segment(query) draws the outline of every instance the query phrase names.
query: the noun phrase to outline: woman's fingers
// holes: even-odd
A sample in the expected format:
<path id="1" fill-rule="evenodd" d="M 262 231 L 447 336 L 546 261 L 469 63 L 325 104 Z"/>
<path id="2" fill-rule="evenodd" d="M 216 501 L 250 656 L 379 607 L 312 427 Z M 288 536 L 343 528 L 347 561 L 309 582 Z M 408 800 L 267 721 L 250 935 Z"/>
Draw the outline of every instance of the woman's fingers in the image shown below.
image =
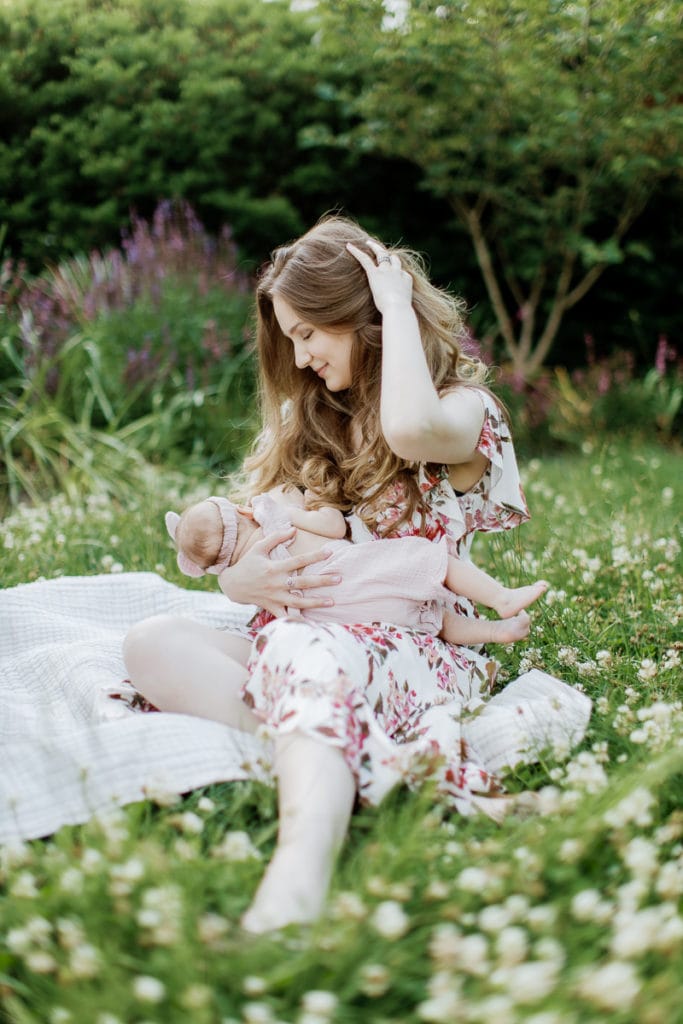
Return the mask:
<path id="1" fill-rule="evenodd" d="M 346 245 L 347 250 L 354 256 L 367 272 L 373 269 L 376 265 L 375 261 L 365 252 L 349 242 Z"/>

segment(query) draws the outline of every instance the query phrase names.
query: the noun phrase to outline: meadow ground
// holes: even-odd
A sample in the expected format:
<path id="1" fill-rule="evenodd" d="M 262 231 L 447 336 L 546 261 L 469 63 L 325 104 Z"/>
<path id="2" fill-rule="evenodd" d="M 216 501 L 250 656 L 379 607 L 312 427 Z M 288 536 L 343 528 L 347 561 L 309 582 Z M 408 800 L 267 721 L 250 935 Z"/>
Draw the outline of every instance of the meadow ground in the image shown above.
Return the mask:
<path id="1" fill-rule="evenodd" d="M 626 441 L 585 446 L 582 454 L 550 457 L 521 464 L 533 521 L 510 535 L 478 539 L 474 560 L 512 583 L 543 575 L 552 588 L 535 612 L 529 641 L 499 650 L 503 680 L 537 666 L 585 689 L 595 703 L 587 738 L 566 763 L 548 762 L 509 776 L 509 789 L 539 789 L 546 814 L 496 825 L 486 819 L 455 817 L 429 790 L 393 792 L 379 808 L 358 811 L 338 866 L 327 911 L 318 924 L 257 939 L 244 937 L 237 926 L 275 841 L 276 809 L 273 790 L 256 783 L 217 784 L 165 807 L 146 802 L 39 842 L 0 851 L 0 999 L 6 1024 L 323 1024 L 494 1021 L 498 1024 L 680 1024 L 683 1020 L 683 914 L 683 687 L 681 667 L 681 507 L 683 503 L 683 455 L 667 449 Z M 217 482 L 183 481 L 159 472 L 133 508 L 96 496 L 73 505 L 63 498 L 9 514 L 0 527 L 4 586 L 57 575 L 154 569 L 175 582 L 197 587 L 179 575 L 162 516 L 195 493 L 215 492 Z"/>

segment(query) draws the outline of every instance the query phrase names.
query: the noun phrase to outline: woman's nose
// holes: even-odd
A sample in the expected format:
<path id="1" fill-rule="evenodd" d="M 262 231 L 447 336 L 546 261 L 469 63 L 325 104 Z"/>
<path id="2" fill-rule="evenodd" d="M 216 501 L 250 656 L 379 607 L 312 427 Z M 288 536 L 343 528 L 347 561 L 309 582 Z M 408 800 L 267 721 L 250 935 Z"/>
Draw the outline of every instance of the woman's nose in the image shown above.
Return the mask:
<path id="1" fill-rule="evenodd" d="M 294 340 L 294 348 L 295 364 L 297 368 L 302 369 L 309 365 L 312 357 L 304 341 L 299 340 Z"/>

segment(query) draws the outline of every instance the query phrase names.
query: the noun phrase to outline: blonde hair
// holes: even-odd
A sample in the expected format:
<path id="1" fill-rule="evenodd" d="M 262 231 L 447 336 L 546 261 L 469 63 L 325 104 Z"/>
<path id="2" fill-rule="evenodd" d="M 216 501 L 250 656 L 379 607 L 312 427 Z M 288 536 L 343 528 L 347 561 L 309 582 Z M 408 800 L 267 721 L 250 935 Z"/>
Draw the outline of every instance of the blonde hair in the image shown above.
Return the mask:
<path id="1" fill-rule="evenodd" d="M 252 494 L 282 483 L 312 490 L 318 503 L 347 511 L 354 508 L 370 528 L 374 528 L 382 496 L 392 484 L 403 483 L 406 512 L 392 526 L 392 530 L 424 508 L 415 474 L 415 465 L 395 455 L 385 442 L 380 426 L 381 316 L 374 303 L 366 273 L 346 247 L 348 241 L 375 257 L 367 243 L 367 234 L 352 220 L 336 216 L 324 218 L 298 240 L 275 250 L 257 285 L 257 331 L 262 429 L 252 455 L 244 462 Z M 464 353 L 461 345 L 467 335 L 463 320 L 463 303 L 429 282 L 422 258 L 407 248 L 391 247 L 413 279 L 413 303 L 431 376 L 439 392 L 459 384 L 483 384 L 487 372 L 483 362 Z M 280 329 L 272 306 L 275 294 L 286 300 L 307 322 L 330 331 L 354 331 L 355 339 L 351 356 L 352 384 L 343 392 L 331 393 L 318 377 L 295 367 L 291 345 Z M 352 420 L 360 430 L 361 443 L 355 449 L 351 435 Z"/>

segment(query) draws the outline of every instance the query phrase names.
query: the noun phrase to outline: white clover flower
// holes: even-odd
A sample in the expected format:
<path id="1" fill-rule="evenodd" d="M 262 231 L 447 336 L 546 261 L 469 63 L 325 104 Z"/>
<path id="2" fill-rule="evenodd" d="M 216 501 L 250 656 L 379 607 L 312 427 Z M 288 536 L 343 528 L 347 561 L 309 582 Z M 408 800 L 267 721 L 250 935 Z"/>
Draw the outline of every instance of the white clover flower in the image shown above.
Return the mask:
<path id="1" fill-rule="evenodd" d="M 614 922 L 614 930 L 610 944 L 610 950 L 613 956 L 618 959 L 627 959 L 640 956 L 655 946 L 657 938 L 661 925 L 661 913 L 659 907 L 649 907 L 634 913 L 621 912 L 616 915 Z"/>
<path id="2" fill-rule="evenodd" d="M 84 876 L 82 870 L 76 867 L 69 867 L 61 875 L 59 879 L 59 887 L 62 891 L 73 894 L 77 894 L 82 891 L 84 882 Z"/>
<path id="3" fill-rule="evenodd" d="M 534 952 L 537 959 L 553 963 L 558 971 L 562 968 L 566 960 L 566 952 L 564 948 L 558 940 L 550 936 L 545 936 L 537 941 L 534 945 Z"/>
<path id="4" fill-rule="evenodd" d="M 526 963 L 519 963 L 513 966 L 498 968 L 491 977 L 492 984 L 505 988 L 516 1004 L 527 1004 L 537 1002 L 549 995 L 555 986 L 557 978 L 557 965 L 552 961 L 534 961 Z"/>
<path id="5" fill-rule="evenodd" d="M 639 669 L 637 673 L 639 679 L 644 682 L 648 682 L 656 677 L 658 670 L 657 664 L 653 659 L 646 658 L 641 661 Z"/>
<path id="6" fill-rule="evenodd" d="M 331 909 L 332 916 L 338 919 L 361 920 L 367 915 L 367 908 L 360 896 L 351 891 L 344 891 L 337 894 L 332 904 Z"/>
<path id="7" fill-rule="evenodd" d="M 619 912 L 630 913 L 634 913 L 642 903 L 649 890 L 649 882 L 641 878 L 633 878 L 632 880 L 620 886 L 617 890 L 615 894 Z"/>
<path id="8" fill-rule="evenodd" d="M 529 945 L 526 931 L 518 925 L 509 925 L 499 932 L 495 944 L 500 964 L 505 967 L 514 966 L 524 961 L 528 952 Z"/>
<path id="9" fill-rule="evenodd" d="M 575 863 L 584 854 L 584 845 L 583 841 L 577 838 L 570 838 L 563 841 L 559 848 L 558 855 L 559 859 L 565 863 Z"/>
<path id="10" fill-rule="evenodd" d="M 655 948 L 660 951 L 668 953 L 683 943 L 683 919 L 675 913 L 675 907 L 671 907 L 672 913 L 664 915 L 657 935 L 655 941 Z"/>
<path id="11" fill-rule="evenodd" d="M 101 967 L 101 954 L 91 943 L 84 942 L 72 949 L 69 961 L 69 967 L 72 975 L 76 978 L 86 979 L 95 977 L 98 974 Z"/>
<path id="12" fill-rule="evenodd" d="M 104 859 L 100 851 L 91 847 L 87 847 L 83 852 L 81 858 L 81 867 L 84 873 L 88 875 L 96 874 L 102 868 L 104 863 Z"/>
<path id="13" fill-rule="evenodd" d="M 5 937 L 5 943 L 10 952 L 16 955 L 22 955 L 29 951 L 33 944 L 32 938 L 29 932 L 26 928 L 13 928 L 8 931 Z"/>
<path id="14" fill-rule="evenodd" d="M 197 930 L 200 941 L 206 945 L 211 946 L 219 945 L 230 929 L 230 924 L 228 920 L 220 915 L 213 913 L 205 913 L 197 920 Z"/>
<path id="15" fill-rule="evenodd" d="M 571 761 L 566 765 L 566 780 L 568 784 L 585 792 L 593 794 L 598 793 L 607 787 L 608 781 L 605 770 L 594 753 L 587 751 L 582 751 Z"/>
<path id="16" fill-rule="evenodd" d="M 141 1002 L 145 1002 L 155 1004 L 160 1003 L 165 998 L 166 992 L 165 986 L 160 980 L 155 977 L 145 975 L 141 975 L 134 978 L 132 986 L 135 997 Z"/>
<path id="17" fill-rule="evenodd" d="M 33 856 L 33 852 L 29 844 L 21 841 L 12 841 L 0 846 L 0 873 L 6 873 L 18 867 L 24 866 L 30 863 Z"/>
<path id="18" fill-rule="evenodd" d="M 675 899 L 683 895 L 683 859 L 679 857 L 678 861 L 668 861 L 661 865 L 655 885 L 655 891 L 664 898 Z"/>
<path id="19" fill-rule="evenodd" d="M 456 1020 L 461 1019 L 462 1001 L 459 991 L 454 990 L 449 992 L 443 992 L 419 1004 L 416 1009 L 419 1019 L 434 1024 L 451 1024 Z"/>
<path id="20" fill-rule="evenodd" d="M 444 923 L 435 927 L 432 933 L 429 944 L 429 952 L 431 957 L 440 968 L 456 967 L 458 963 L 462 937 L 462 933 L 456 925 L 449 923 Z"/>
<path id="21" fill-rule="evenodd" d="M 304 1011 L 323 1018 L 331 1016 L 334 1012 L 338 1003 L 338 997 L 332 992 L 325 990 L 310 990 L 304 994 L 301 1001 Z"/>
<path id="22" fill-rule="evenodd" d="M 632 964 L 619 961 L 611 961 L 604 965 L 589 969 L 581 976 L 576 989 L 582 998 L 592 1003 L 600 1009 L 610 1011 L 624 1009 L 632 1009 L 632 1005 L 640 991 L 641 982 Z"/>
<path id="23" fill-rule="evenodd" d="M 579 921 L 592 921 L 603 924 L 611 919 L 614 909 L 611 903 L 602 899 L 601 893 L 595 889 L 584 889 L 574 895 L 570 906 L 572 915 Z"/>
<path id="24" fill-rule="evenodd" d="M 261 1002 L 248 1002 L 242 1006 L 242 1012 L 245 1024 L 274 1024 L 274 1020 L 272 1010 L 268 1004 Z"/>
<path id="25" fill-rule="evenodd" d="M 486 938 L 478 932 L 462 937 L 458 958 L 461 969 L 467 973 L 476 976 L 482 976 L 488 972 L 490 968 L 488 957 L 489 950 Z"/>
<path id="26" fill-rule="evenodd" d="M 203 984 L 196 983 L 188 986 L 183 992 L 180 997 L 180 1003 L 185 1009 L 192 1010 L 200 1010 L 210 1005 L 212 998 L 212 991 L 210 987 Z"/>
<path id="27" fill-rule="evenodd" d="M 35 944 L 41 946 L 45 946 L 49 945 L 52 935 L 52 923 L 42 916 L 33 916 L 25 923 L 25 929 L 31 940 Z"/>
<path id="28" fill-rule="evenodd" d="M 423 894 L 425 899 L 437 901 L 446 899 L 451 894 L 451 888 L 450 884 L 443 880 L 439 879 L 433 879 L 426 887 Z"/>
<path id="29" fill-rule="evenodd" d="M 400 938 L 408 930 L 410 922 L 408 917 L 400 904 L 395 901 L 389 900 L 381 903 L 377 906 L 370 920 L 373 927 L 382 937 L 392 940 Z"/>
<path id="30" fill-rule="evenodd" d="M 267 990 L 267 983 L 263 977 L 252 975 L 244 977 L 242 984 L 242 990 L 246 996 L 262 996 Z"/>
<path id="31" fill-rule="evenodd" d="M 205 813 L 210 813 L 215 810 L 216 806 L 215 802 L 210 798 L 206 796 L 202 796 L 198 801 L 197 805 L 197 809 Z"/>
<path id="32" fill-rule="evenodd" d="M 516 1024 L 519 1019 L 512 1001 L 508 995 L 501 993 L 489 996 L 476 1003 L 467 1019 L 474 1019 L 485 1024 L 494 1021 L 498 1024 Z"/>
<path id="33" fill-rule="evenodd" d="M 249 836 L 245 831 L 230 831 L 225 834 L 219 845 L 212 850 L 212 856 L 224 860 L 234 862 L 241 862 L 253 859 L 261 859 L 261 854 L 253 844 Z"/>
<path id="34" fill-rule="evenodd" d="M 10 891 L 12 895 L 17 898 L 33 899 L 39 895 L 39 891 L 35 877 L 30 871 L 21 871 L 14 879 L 11 884 Z"/>
<path id="35" fill-rule="evenodd" d="M 85 934 L 83 926 L 81 922 L 71 918 L 59 918 L 56 923 L 57 934 L 60 944 L 63 948 L 72 950 L 83 943 L 85 939 Z"/>
<path id="36" fill-rule="evenodd" d="M 94 1024 L 123 1024 L 120 1018 L 108 1012 L 98 1014 Z"/>
<path id="37" fill-rule="evenodd" d="M 391 978 L 390 973 L 384 965 L 378 964 L 365 964 L 360 971 L 360 989 L 363 994 L 371 998 L 379 998 L 389 990 Z"/>
<path id="38" fill-rule="evenodd" d="M 67 1009 L 63 1007 L 55 1007 L 50 1011 L 49 1018 L 49 1024 L 70 1024 L 73 1018 L 71 1012 Z M 100 1024 L 99 1016 L 95 1024 Z M 118 1020 L 114 1024 L 121 1024 Z"/>
<path id="39" fill-rule="evenodd" d="M 31 971 L 38 974 L 47 974 L 57 970 L 58 966 L 57 962 L 52 954 L 45 950 L 32 950 L 27 953 L 24 960 L 25 966 Z"/>
<path id="40" fill-rule="evenodd" d="M 662 669 L 669 670 L 680 667 L 681 663 L 680 651 L 675 648 L 668 648 L 665 653 L 664 659 L 662 662 Z"/>
<path id="41" fill-rule="evenodd" d="M 203 831 L 205 822 L 200 816 L 193 812 L 188 811 L 170 817 L 169 822 L 184 832 L 191 834 L 199 834 Z"/>
<path id="42" fill-rule="evenodd" d="M 638 835 L 632 839 L 622 851 L 622 858 L 625 864 L 636 878 L 648 879 L 656 873 L 658 866 L 658 848 L 653 842 Z"/>
<path id="43" fill-rule="evenodd" d="M 526 917 L 526 922 L 531 928 L 540 930 L 546 928 L 553 927 L 557 918 L 557 911 L 555 907 L 549 904 L 542 904 L 530 908 Z"/>
<path id="44" fill-rule="evenodd" d="M 456 880 L 456 885 L 465 892 L 482 893 L 487 889 L 492 879 L 491 873 L 485 869 L 480 867 L 470 866 L 461 871 Z"/>
<path id="45" fill-rule="evenodd" d="M 182 799 L 181 794 L 166 787 L 160 780 L 156 782 L 152 782 L 143 787 L 146 798 L 161 807 L 166 807 L 173 806 Z"/>
<path id="46" fill-rule="evenodd" d="M 651 792 L 644 787 L 636 787 L 633 791 L 602 815 L 604 822 L 611 827 L 620 828 L 630 823 L 644 827 L 652 824 L 652 809 L 656 802 Z"/>
<path id="47" fill-rule="evenodd" d="M 483 908 L 478 917 L 478 924 L 482 931 L 492 933 L 500 931 L 512 922 L 513 915 L 508 905 L 492 904 Z"/>

